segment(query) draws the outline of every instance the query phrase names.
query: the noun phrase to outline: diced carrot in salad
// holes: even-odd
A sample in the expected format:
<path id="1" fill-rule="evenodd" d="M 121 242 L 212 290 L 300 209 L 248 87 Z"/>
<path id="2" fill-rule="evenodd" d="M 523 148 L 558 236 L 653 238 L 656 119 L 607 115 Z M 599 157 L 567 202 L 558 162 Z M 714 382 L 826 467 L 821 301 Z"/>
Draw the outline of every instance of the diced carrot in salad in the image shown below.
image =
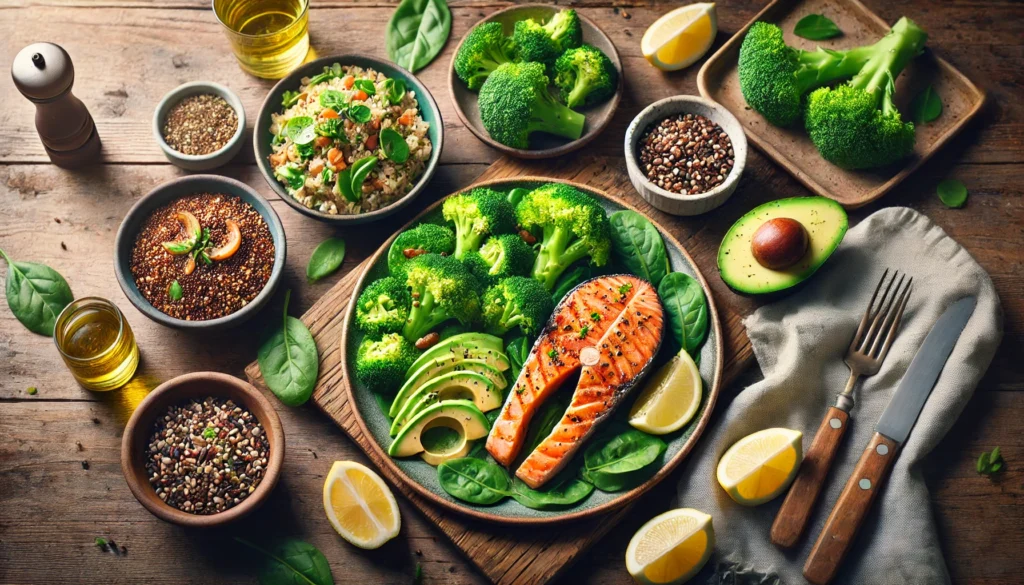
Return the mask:
<path id="1" fill-rule="evenodd" d="M 325 165 L 322 159 L 317 158 L 312 160 L 309 164 L 308 168 L 310 175 L 319 175 L 322 171 Z"/>
<path id="2" fill-rule="evenodd" d="M 320 117 L 324 119 L 331 119 L 338 118 L 339 114 L 334 109 L 328 108 L 321 112 Z"/>
<path id="3" fill-rule="evenodd" d="M 314 141 L 315 146 L 321 148 L 325 148 L 331 143 L 331 139 L 327 137 L 323 136 L 317 136 Z"/>
<path id="4" fill-rule="evenodd" d="M 398 119 L 398 123 L 406 126 L 410 125 L 414 122 L 416 115 L 416 109 L 407 109 Z"/>
<path id="5" fill-rule="evenodd" d="M 362 90 L 358 90 L 352 95 L 352 100 L 357 101 L 364 101 L 368 98 L 368 94 Z"/>
<path id="6" fill-rule="evenodd" d="M 345 89 L 350 89 L 353 87 L 355 80 L 354 76 L 350 75 L 346 75 L 348 76 L 343 77 L 341 81 Z"/>
<path id="7" fill-rule="evenodd" d="M 271 154 L 269 158 L 272 165 L 275 168 L 286 164 L 287 160 L 287 153 L 283 151 L 273 154 Z"/>
<path id="8" fill-rule="evenodd" d="M 344 161 L 344 156 L 341 150 L 332 147 L 327 153 L 327 157 L 329 164 L 339 171 L 347 167 Z"/>

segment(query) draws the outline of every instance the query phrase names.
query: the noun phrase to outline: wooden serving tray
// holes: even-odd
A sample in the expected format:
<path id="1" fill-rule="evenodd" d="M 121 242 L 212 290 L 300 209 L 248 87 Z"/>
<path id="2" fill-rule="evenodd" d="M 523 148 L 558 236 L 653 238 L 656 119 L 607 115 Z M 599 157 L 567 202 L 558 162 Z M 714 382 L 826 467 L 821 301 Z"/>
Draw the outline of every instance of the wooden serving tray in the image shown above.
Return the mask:
<path id="1" fill-rule="evenodd" d="M 876 42 L 891 27 L 857 0 L 774 0 L 727 42 L 704 65 L 697 76 L 700 94 L 723 105 L 738 118 L 752 142 L 814 193 L 834 199 L 850 210 L 862 206 L 881 197 L 908 176 L 958 133 L 982 108 L 986 94 L 949 63 L 926 49 L 925 54 L 915 59 L 897 79 L 896 104 L 906 120 L 910 118 L 910 102 L 931 84 L 943 102 L 943 113 L 937 120 L 917 126 L 915 151 L 907 161 L 889 168 L 863 171 L 846 171 L 823 160 L 799 123 L 793 128 L 779 128 L 770 124 L 755 111 L 747 106 L 740 89 L 737 68 L 739 49 L 748 28 L 757 20 L 778 24 L 784 32 L 787 45 L 813 50 L 816 46 L 839 50 Z M 842 36 L 824 41 L 811 41 L 797 37 L 791 32 L 801 18 L 811 13 L 822 14 L 834 21 L 843 32 Z"/>
<path id="2" fill-rule="evenodd" d="M 409 487 L 377 459 L 370 438 L 361 432 L 343 383 L 341 345 L 345 313 L 359 277 L 364 271 L 366 260 L 343 277 L 300 318 L 312 332 L 320 353 L 320 374 L 312 398 L 317 407 L 335 422 L 368 456 L 391 486 L 421 511 L 462 551 L 487 578 L 500 585 L 535 585 L 551 581 L 612 528 L 632 509 L 632 503 L 595 518 L 542 527 L 489 523 L 446 511 Z M 480 176 L 477 181 L 535 175 L 582 182 L 625 200 L 647 216 L 659 213 L 636 195 L 623 169 L 609 166 L 609 161 L 600 158 L 580 159 L 570 167 L 554 161 L 522 161 L 506 158 L 498 161 Z M 723 389 L 753 361 L 752 351 L 741 322 L 742 316 L 725 303 L 718 303 L 724 349 Z M 713 271 L 713 250 L 717 250 L 718 240 L 703 242 L 699 233 L 689 240 L 688 245 L 712 251 L 712 255 L 693 254 L 696 262 Z M 254 386 L 265 387 L 257 363 L 246 366 L 245 373 Z M 674 224 L 666 223 L 668 230 L 673 231 Z M 718 278 L 711 271 L 708 278 Z"/>

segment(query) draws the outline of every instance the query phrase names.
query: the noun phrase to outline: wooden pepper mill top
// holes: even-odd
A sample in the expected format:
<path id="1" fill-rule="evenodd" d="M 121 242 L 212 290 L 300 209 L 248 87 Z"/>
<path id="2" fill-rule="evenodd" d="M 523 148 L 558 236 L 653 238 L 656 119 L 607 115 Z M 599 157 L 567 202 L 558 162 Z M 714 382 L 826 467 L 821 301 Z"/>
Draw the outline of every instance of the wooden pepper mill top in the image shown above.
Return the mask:
<path id="1" fill-rule="evenodd" d="M 53 163 L 63 167 L 75 167 L 97 159 L 100 152 L 100 140 L 90 113 L 83 103 L 71 93 L 74 77 L 74 67 L 68 53 L 57 44 L 42 42 L 27 46 L 18 53 L 12 65 L 12 78 L 19 91 L 36 106 L 35 122 L 37 130 L 46 151 Z"/>

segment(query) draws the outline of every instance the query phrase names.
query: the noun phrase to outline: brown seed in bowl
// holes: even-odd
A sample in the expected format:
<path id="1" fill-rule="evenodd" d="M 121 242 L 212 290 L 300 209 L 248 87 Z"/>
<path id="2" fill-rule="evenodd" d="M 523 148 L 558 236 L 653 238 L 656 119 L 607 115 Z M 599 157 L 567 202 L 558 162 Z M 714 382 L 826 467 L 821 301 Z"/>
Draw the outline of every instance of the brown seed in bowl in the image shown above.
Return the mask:
<path id="1" fill-rule="evenodd" d="M 775 270 L 780 270 L 793 265 L 804 256 L 808 248 L 808 235 L 803 225 L 794 219 L 786 218 L 774 218 L 761 225 L 754 234 L 751 241 L 751 250 L 756 260 L 764 267 Z"/>

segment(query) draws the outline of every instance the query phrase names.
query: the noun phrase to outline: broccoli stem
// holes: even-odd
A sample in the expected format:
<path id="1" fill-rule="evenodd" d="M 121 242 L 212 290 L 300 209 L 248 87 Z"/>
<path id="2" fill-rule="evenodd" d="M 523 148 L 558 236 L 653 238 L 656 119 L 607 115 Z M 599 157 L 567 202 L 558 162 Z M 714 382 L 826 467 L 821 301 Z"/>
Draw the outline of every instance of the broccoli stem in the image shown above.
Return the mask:
<path id="1" fill-rule="evenodd" d="M 570 108 L 573 108 L 584 102 L 585 98 L 591 92 L 591 84 L 589 78 L 585 79 L 583 75 L 578 73 L 572 90 L 569 93 L 566 105 Z"/>
<path id="2" fill-rule="evenodd" d="M 507 329 L 511 329 L 520 323 L 523 319 L 522 313 L 518 313 L 518 309 L 514 303 L 506 300 L 505 307 L 501 318 L 499 322 Z"/>
<path id="3" fill-rule="evenodd" d="M 585 120 L 585 116 L 556 101 L 544 90 L 545 95 L 543 100 L 532 109 L 532 118 L 530 122 L 531 130 L 536 131 L 541 131 L 572 139 L 578 139 L 582 134 Z"/>
<path id="4" fill-rule="evenodd" d="M 414 342 L 422 337 L 436 326 L 445 321 L 450 317 L 446 312 L 436 305 L 434 298 L 429 291 L 424 290 L 421 294 L 418 306 L 414 303 L 411 309 L 409 318 L 403 329 L 403 336 L 408 340 Z"/>
<path id="5" fill-rule="evenodd" d="M 588 255 L 588 249 L 581 239 L 573 241 L 573 235 L 570 229 L 545 226 L 542 243 L 533 270 L 533 277 L 543 283 L 548 290 L 552 290 L 561 273 L 574 262 Z"/>
<path id="6" fill-rule="evenodd" d="M 455 258 L 461 260 L 467 252 L 477 251 L 480 248 L 484 234 L 476 232 L 473 225 L 473 221 L 460 216 L 456 222 L 456 232 L 457 236 L 456 241 L 456 247 L 454 253 Z"/>
<path id="7" fill-rule="evenodd" d="M 883 94 L 891 95 L 891 89 L 887 90 L 891 80 L 895 79 L 915 56 L 919 54 L 927 39 L 927 34 L 911 20 L 903 16 L 892 28 L 888 34 L 875 44 L 872 57 L 856 75 L 849 82 L 850 86 L 872 93 L 884 108 L 894 108 L 889 97 L 889 104 L 884 103 Z"/>
<path id="8" fill-rule="evenodd" d="M 829 83 L 839 79 L 852 77 L 875 55 L 876 45 L 868 45 L 844 51 L 833 51 L 820 48 L 814 51 L 797 50 L 797 60 L 800 66 L 795 75 L 798 88 L 803 94 L 815 87 Z"/>

